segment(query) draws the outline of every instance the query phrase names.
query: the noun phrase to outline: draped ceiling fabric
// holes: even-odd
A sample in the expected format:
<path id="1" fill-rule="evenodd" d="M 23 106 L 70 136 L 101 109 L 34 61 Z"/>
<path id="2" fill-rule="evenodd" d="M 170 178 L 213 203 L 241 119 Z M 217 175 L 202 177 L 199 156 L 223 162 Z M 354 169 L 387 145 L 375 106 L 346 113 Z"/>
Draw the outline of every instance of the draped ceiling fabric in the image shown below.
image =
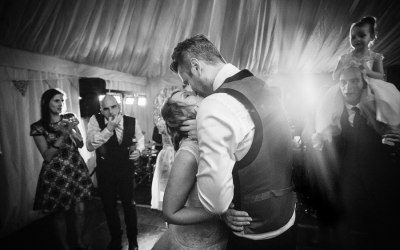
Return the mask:
<path id="1" fill-rule="evenodd" d="M 29 135 L 29 124 L 39 119 L 39 102 L 41 93 L 49 87 L 48 81 L 67 92 L 70 101 L 67 105 L 69 110 L 79 114 L 78 77 L 101 77 L 105 79 L 108 87 L 146 93 L 148 106 L 143 110 L 133 110 L 141 116 L 148 116 L 143 123 L 148 135 L 152 128 L 152 101 L 162 88 L 181 84 L 178 78 L 169 71 L 170 56 L 177 43 L 185 38 L 201 33 L 209 37 L 221 51 L 227 61 L 241 68 L 246 68 L 266 80 L 281 79 L 278 83 L 290 85 L 299 81 L 295 74 L 305 73 L 329 76 L 335 67 L 339 56 L 350 50 L 348 36 L 350 24 L 366 15 L 377 16 L 379 33 L 373 50 L 385 54 L 384 66 L 400 65 L 400 1 L 396 0 L 190 0 L 15 0 L 1 0 L 0 5 L 0 82 L 0 152 L 0 200 L 4 203 L 0 208 L 0 237 L 22 227 L 38 216 L 31 211 L 34 191 L 42 159 Z M 27 87 L 25 95 L 21 94 L 14 84 Z"/>
<path id="2" fill-rule="evenodd" d="M 170 55 L 177 42 L 187 37 L 200 33 L 207 35 L 221 50 L 226 60 L 242 68 L 247 68 L 259 75 L 268 75 L 279 72 L 288 73 L 303 71 L 318 73 L 332 71 L 336 65 L 338 57 L 349 50 L 348 31 L 351 23 L 366 15 L 375 15 L 378 19 L 379 37 L 373 49 L 385 55 L 385 66 L 396 64 L 400 64 L 400 2 L 396 0 L 381 1 L 355 0 L 175 0 L 116 0 L 112 1 L 102 0 L 39 0 L 35 1 L 23 0 L 7 0 L 1 5 L 0 44 L 5 46 L 53 56 L 68 60 L 149 78 L 163 76 L 169 73 Z"/>

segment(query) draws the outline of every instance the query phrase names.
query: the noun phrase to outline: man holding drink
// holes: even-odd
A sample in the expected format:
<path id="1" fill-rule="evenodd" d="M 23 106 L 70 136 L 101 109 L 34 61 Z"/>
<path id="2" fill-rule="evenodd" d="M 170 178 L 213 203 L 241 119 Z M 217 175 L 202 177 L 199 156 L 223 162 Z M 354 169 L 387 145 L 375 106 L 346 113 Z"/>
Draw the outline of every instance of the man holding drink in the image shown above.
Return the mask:
<path id="1" fill-rule="evenodd" d="M 97 166 L 96 174 L 98 186 L 111 237 L 107 250 L 122 249 L 122 233 L 120 220 L 117 208 L 117 198 L 120 198 L 124 211 L 127 236 L 129 242 L 129 249 L 137 249 L 137 219 L 135 203 L 133 199 L 134 185 L 134 169 L 130 160 L 136 161 L 139 159 L 140 153 L 144 148 L 144 137 L 138 124 L 135 118 L 126 115 L 122 115 L 120 106 L 114 96 L 107 94 L 101 102 L 101 113 L 93 115 L 88 122 L 87 148 L 90 152 L 96 150 L 96 158 Z"/>

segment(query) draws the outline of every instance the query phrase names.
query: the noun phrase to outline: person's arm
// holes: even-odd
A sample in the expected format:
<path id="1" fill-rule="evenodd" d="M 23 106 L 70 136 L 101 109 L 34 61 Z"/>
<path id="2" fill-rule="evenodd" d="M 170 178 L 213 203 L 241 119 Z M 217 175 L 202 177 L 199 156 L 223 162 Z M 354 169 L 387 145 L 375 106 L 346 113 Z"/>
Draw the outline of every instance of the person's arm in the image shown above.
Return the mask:
<path id="1" fill-rule="evenodd" d="M 390 146 L 397 146 L 397 148 L 400 148 L 400 128 L 398 127 L 393 126 L 384 133 L 382 142 Z"/>
<path id="2" fill-rule="evenodd" d="M 129 152 L 129 159 L 135 161 L 137 161 L 141 155 L 142 152 L 145 148 L 144 140 L 144 136 L 136 119 L 135 126 L 135 134 L 136 144 L 134 144 L 130 147 Z"/>
<path id="3" fill-rule="evenodd" d="M 63 143 L 63 141 L 65 137 L 65 135 L 61 135 L 52 145 L 49 145 L 43 135 L 36 135 L 38 136 L 34 136 L 34 141 L 42 156 L 45 162 L 50 162 L 53 157 L 55 156 L 59 149 L 59 148 Z"/>
<path id="4" fill-rule="evenodd" d="M 371 71 L 368 67 L 364 67 L 364 68 L 366 71 L 367 76 L 373 78 L 377 79 L 384 80 L 385 76 L 383 68 L 383 61 L 382 63 L 383 58 L 382 56 L 378 56 L 375 58 Z"/>
<path id="5" fill-rule="evenodd" d="M 81 133 L 78 127 L 79 121 L 75 116 L 75 115 L 72 114 L 72 117 L 70 117 L 68 123 L 68 127 L 70 127 L 70 136 L 74 143 L 78 148 L 82 148 L 83 146 L 83 138 Z"/>
<path id="6" fill-rule="evenodd" d="M 79 129 L 78 126 L 75 126 L 73 131 L 74 132 L 70 134 L 72 135 L 74 142 L 75 140 L 76 145 L 78 148 L 82 148 L 84 144 L 83 142 L 83 138 Z"/>
<path id="7" fill-rule="evenodd" d="M 97 121 L 97 120 L 94 115 L 90 118 L 88 125 L 88 130 L 87 135 L 86 146 L 88 151 L 91 152 L 95 150 L 99 147 L 101 146 L 108 141 L 113 134 L 113 131 L 110 131 L 107 127 L 102 130 L 101 130 Z"/>
<path id="8" fill-rule="evenodd" d="M 185 204 L 196 180 L 197 166 L 197 161 L 193 154 L 185 150 L 181 150 L 176 154 L 168 181 L 163 200 L 163 214 L 166 221 L 172 224 L 183 225 L 199 223 L 215 218 L 213 214 L 208 212 L 203 208 L 189 207 L 185 207 Z"/>
<path id="9" fill-rule="evenodd" d="M 197 118 L 198 138 L 200 150 L 199 166 L 197 178 L 197 182 L 199 193 L 199 198 L 204 207 L 211 212 L 217 214 L 221 214 L 227 211 L 232 201 L 234 189 L 232 175 L 232 170 L 237 158 L 233 155 L 237 150 L 238 143 L 242 141 L 250 132 L 243 128 L 247 119 L 251 119 L 247 111 L 243 105 L 235 99 L 229 95 L 220 93 L 208 97 L 203 100 L 198 111 Z"/>

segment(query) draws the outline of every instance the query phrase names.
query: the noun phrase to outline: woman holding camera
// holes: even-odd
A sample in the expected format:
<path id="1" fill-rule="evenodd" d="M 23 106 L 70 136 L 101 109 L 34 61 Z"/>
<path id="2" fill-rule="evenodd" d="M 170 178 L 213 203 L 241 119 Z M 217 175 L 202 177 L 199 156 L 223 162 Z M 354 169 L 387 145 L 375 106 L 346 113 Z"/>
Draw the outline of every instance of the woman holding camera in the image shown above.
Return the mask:
<path id="1" fill-rule="evenodd" d="M 82 237 L 84 218 L 84 201 L 90 199 L 92 184 L 87 167 L 78 150 L 83 146 L 83 139 L 77 126 L 79 122 L 75 116 L 71 113 L 61 114 L 65 95 L 57 89 L 49 89 L 43 93 L 41 100 L 41 119 L 31 125 L 30 135 L 33 136 L 36 145 L 44 160 L 40 173 L 36 191 L 34 206 L 33 210 L 39 210 L 46 214 L 54 213 L 54 221 L 55 231 L 63 249 L 69 249 L 67 241 L 67 225 L 66 216 L 69 211 L 74 212 L 74 229 L 76 232 L 76 249 L 86 249 L 87 247 L 83 244 Z"/>

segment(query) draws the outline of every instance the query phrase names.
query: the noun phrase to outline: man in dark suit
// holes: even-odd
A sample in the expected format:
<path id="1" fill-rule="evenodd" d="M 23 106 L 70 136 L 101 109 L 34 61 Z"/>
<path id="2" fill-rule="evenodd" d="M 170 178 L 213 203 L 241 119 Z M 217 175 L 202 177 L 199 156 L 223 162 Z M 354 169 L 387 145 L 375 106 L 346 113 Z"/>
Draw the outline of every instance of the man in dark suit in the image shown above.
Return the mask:
<path id="1" fill-rule="evenodd" d="M 400 207 L 397 199 L 400 188 L 400 158 L 399 154 L 400 130 L 398 126 L 390 126 L 377 120 L 376 115 L 376 103 L 366 99 L 367 83 L 358 67 L 350 67 L 343 70 L 340 75 L 340 91 L 344 104 L 339 123 L 340 133 L 333 136 L 331 141 L 325 141 L 321 152 L 323 161 L 331 169 L 337 169 L 335 179 L 331 182 L 337 185 L 336 196 L 326 211 L 320 211 L 329 220 L 329 214 L 338 218 L 337 224 L 334 224 L 336 235 L 334 241 L 340 244 L 334 249 L 394 249 L 399 246 L 400 221 L 399 216 Z"/>

